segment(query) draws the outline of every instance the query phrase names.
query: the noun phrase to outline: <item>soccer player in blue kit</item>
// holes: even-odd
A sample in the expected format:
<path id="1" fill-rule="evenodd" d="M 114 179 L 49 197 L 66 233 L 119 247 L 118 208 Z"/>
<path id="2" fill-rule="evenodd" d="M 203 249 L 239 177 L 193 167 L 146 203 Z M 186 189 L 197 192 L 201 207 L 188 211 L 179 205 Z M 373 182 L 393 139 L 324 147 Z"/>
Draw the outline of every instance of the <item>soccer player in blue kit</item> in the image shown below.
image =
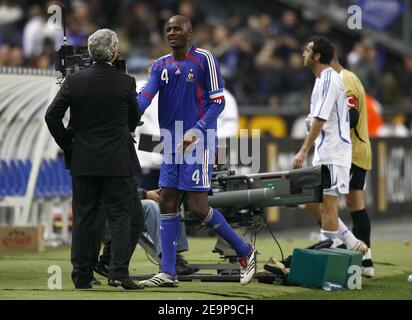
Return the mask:
<path id="1" fill-rule="evenodd" d="M 163 134 L 163 160 L 160 170 L 159 185 L 161 189 L 160 200 L 160 208 L 162 215 L 160 226 L 160 233 L 162 249 L 162 271 L 150 279 L 139 282 L 148 287 L 174 287 L 178 286 L 175 268 L 176 261 L 175 246 L 180 220 L 179 205 L 183 196 L 186 198 L 189 211 L 200 219 L 204 225 L 212 229 L 235 249 L 240 267 L 240 281 L 242 285 L 248 284 L 256 271 L 256 249 L 247 243 L 234 231 L 220 212 L 208 206 L 208 195 L 213 168 L 216 143 L 216 134 L 217 118 L 224 108 L 223 82 L 217 61 L 209 51 L 191 46 L 190 42 L 193 32 L 190 20 L 183 16 L 173 16 L 166 24 L 166 37 L 173 52 L 158 59 L 153 63 L 147 83 L 138 96 L 137 100 L 142 113 L 149 106 L 154 96 L 159 92 L 158 112 L 159 116 L 159 125 L 162 132 L 167 130 L 172 135 L 170 140 Z M 187 155 L 196 157 L 188 162 Z M 183 127 L 182 134 L 179 135 L 179 127 Z M 210 138 L 210 132 L 215 133 Z"/>

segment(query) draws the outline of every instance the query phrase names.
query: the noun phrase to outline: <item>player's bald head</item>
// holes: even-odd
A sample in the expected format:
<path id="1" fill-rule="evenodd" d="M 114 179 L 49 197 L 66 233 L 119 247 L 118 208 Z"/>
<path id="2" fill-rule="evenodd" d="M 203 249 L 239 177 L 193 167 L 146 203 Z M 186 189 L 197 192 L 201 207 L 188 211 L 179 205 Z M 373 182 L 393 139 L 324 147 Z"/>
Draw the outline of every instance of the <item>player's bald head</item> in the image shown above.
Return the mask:
<path id="1" fill-rule="evenodd" d="M 185 16 L 179 15 L 175 15 L 168 20 L 167 25 L 176 24 L 183 28 L 183 29 L 190 30 L 191 32 L 192 28 L 191 20 Z"/>

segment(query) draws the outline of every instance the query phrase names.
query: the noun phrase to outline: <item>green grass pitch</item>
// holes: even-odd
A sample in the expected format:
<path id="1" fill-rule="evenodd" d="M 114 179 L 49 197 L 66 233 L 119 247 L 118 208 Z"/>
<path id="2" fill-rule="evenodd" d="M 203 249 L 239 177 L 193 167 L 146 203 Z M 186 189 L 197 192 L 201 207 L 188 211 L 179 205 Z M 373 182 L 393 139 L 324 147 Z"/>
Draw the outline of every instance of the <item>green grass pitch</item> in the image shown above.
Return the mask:
<path id="1" fill-rule="evenodd" d="M 0 299 L 35 299 L 39 300 L 48 299 L 58 300 L 63 299 L 90 299 L 99 300 L 103 299 L 142 300 L 184 300 L 193 299 L 198 300 L 222 299 L 285 300 L 302 299 L 351 299 L 356 300 L 379 299 L 405 299 L 412 300 L 412 283 L 407 282 L 408 275 L 412 273 L 412 246 L 408 246 L 401 242 L 374 242 L 372 248 L 376 276 L 372 279 L 363 279 L 362 290 L 348 290 L 327 292 L 323 290 L 258 283 L 252 283 L 245 287 L 237 283 L 201 282 L 181 282 L 179 288 L 153 288 L 132 292 L 108 286 L 102 277 L 96 276 L 102 281 L 102 285 L 89 290 L 74 290 L 70 276 L 71 268 L 69 247 L 47 248 L 44 253 L 13 252 L 0 252 Z M 215 238 L 189 238 L 190 250 L 183 256 L 192 263 L 215 263 L 220 261 L 217 254 L 212 252 L 215 242 Z M 142 248 L 137 248 L 130 267 L 130 274 L 134 275 L 157 272 L 158 267 L 150 262 Z M 280 260 L 280 254 L 272 239 L 266 238 L 258 238 L 256 244 L 259 253 L 258 258 L 258 270 L 263 268 L 264 263 L 271 255 Z M 47 285 L 49 276 L 47 270 L 50 265 L 59 265 L 62 270 L 62 290 L 49 290 Z M 311 244 L 306 241 L 294 241 L 280 240 L 285 255 L 290 254 L 294 248 L 301 248 Z"/>

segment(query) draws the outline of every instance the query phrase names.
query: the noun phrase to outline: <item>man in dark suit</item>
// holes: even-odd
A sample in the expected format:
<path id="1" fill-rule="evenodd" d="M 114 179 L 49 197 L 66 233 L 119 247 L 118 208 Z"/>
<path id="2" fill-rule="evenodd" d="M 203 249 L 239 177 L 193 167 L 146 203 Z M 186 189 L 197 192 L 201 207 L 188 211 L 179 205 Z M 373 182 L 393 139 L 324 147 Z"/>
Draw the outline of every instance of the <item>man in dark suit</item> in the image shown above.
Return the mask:
<path id="1" fill-rule="evenodd" d="M 88 68 L 68 76 L 55 98 L 47 110 L 45 118 L 49 129 L 56 142 L 69 157 L 69 167 L 72 175 L 73 193 L 73 224 L 71 261 L 73 266 L 72 279 L 76 288 L 91 288 L 96 251 L 96 244 L 104 227 L 106 212 L 108 217 L 109 227 L 112 238 L 112 258 L 109 268 L 109 285 L 122 287 L 126 289 L 142 289 L 129 278 L 128 268 L 132 251 L 131 237 L 132 215 L 136 214 L 135 205 L 137 194 L 135 176 L 139 167 L 138 161 L 130 131 L 135 129 L 140 120 L 141 114 L 136 102 L 136 88 L 135 79 L 115 69 L 111 63 L 115 61 L 118 55 L 118 40 L 116 34 L 108 29 L 100 29 L 88 38 L 89 53 L 95 62 Z M 65 112 L 70 106 L 70 129 L 65 128 L 62 122 Z"/>

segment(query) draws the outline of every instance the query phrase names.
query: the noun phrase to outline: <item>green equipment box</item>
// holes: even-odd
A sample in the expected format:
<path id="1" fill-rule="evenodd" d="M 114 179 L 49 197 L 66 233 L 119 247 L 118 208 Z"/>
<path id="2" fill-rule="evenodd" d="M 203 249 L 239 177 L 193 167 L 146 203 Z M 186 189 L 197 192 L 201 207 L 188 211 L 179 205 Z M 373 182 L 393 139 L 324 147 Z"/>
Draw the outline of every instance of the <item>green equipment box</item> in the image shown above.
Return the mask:
<path id="1" fill-rule="evenodd" d="M 294 249 L 290 271 L 288 278 L 289 283 L 302 286 L 321 288 L 325 282 L 329 282 L 339 284 L 346 288 L 347 287 L 348 269 L 353 262 L 358 262 L 359 258 L 358 256 L 335 249 L 324 250 L 302 249 Z M 362 260 L 362 255 L 360 258 L 360 263 Z"/>
<path id="2" fill-rule="evenodd" d="M 338 254 L 346 255 L 350 257 L 351 258 L 350 263 L 350 265 L 356 265 L 360 267 L 362 266 L 362 264 L 363 254 L 360 252 L 351 250 L 336 248 L 327 248 L 325 249 L 321 249 L 321 250 Z"/>

